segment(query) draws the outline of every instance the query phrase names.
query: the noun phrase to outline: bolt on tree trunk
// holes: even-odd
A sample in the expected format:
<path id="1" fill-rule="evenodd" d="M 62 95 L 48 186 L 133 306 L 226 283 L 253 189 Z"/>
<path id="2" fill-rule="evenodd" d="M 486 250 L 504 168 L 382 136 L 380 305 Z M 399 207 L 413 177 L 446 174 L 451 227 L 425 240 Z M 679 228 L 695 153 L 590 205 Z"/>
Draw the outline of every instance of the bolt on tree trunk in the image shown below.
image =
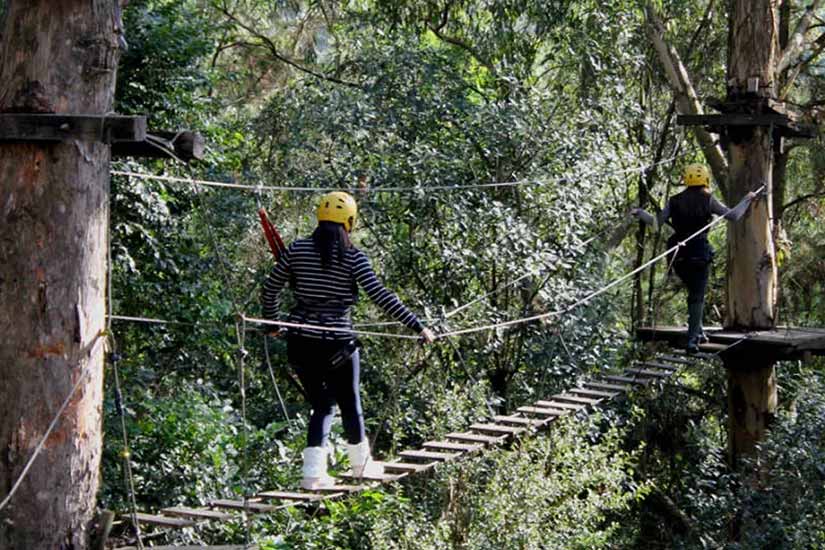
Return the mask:
<path id="1" fill-rule="evenodd" d="M 773 159 L 772 128 L 754 127 L 743 131 L 730 131 L 728 151 L 729 161 L 729 202 L 736 203 L 749 191 L 765 186 L 766 197 L 756 201 L 743 219 L 729 226 L 727 256 L 728 262 L 726 327 L 749 330 L 774 328 L 776 314 L 777 274 L 772 227 L 772 183 Z M 774 92 L 779 33 L 776 0 L 731 0 L 729 30 L 728 99 L 742 101 L 758 97 L 773 97 Z M 728 370 L 729 432 L 728 437 L 731 462 L 735 464 L 739 456 L 753 453 L 775 413 L 777 401 L 774 362 L 742 354 L 737 354 L 725 360 Z"/>
<path id="2" fill-rule="evenodd" d="M 74 141 L 45 145 L 0 143 L 0 331 L 3 337 L 0 356 L 0 499 L 8 494 L 60 406 L 79 379 L 83 379 L 17 493 L 0 515 L 0 548 L 87 549 L 99 480 L 105 311 L 109 146 L 101 142 Z M 112 109 L 118 54 L 115 0 L 11 0 L 6 2 L 0 57 L 0 111 L 105 114 Z"/>

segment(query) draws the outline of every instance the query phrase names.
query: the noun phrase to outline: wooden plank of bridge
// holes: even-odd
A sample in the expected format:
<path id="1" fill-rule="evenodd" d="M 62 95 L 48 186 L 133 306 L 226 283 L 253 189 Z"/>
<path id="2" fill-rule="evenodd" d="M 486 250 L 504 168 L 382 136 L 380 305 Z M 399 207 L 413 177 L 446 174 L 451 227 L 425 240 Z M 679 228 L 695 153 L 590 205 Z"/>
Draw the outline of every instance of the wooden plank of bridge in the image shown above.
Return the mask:
<path id="1" fill-rule="evenodd" d="M 639 366 L 646 368 L 651 368 L 658 369 L 671 372 L 676 372 L 679 367 L 660 362 L 652 361 L 647 361 L 638 363 Z"/>
<path id="2" fill-rule="evenodd" d="M 385 470 L 394 471 L 405 473 L 417 473 L 424 472 L 434 467 L 438 462 L 423 463 L 425 464 L 417 463 L 391 462 L 381 462 Z"/>
<path id="3" fill-rule="evenodd" d="M 216 508 L 223 508 L 237 510 L 247 510 L 256 513 L 263 513 L 275 511 L 278 507 L 258 502 L 247 501 L 245 504 L 243 500 L 219 499 L 209 501 L 209 506 Z"/>
<path id="4" fill-rule="evenodd" d="M 476 452 L 482 449 L 483 445 L 476 443 L 472 444 L 464 443 L 459 443 L 448 441 L 427 441 L 422 445 L 426 449 L 438 451 L 440 450 L 466 452 L 471 453 Z"/>
<path id="5" fill-rule="evenodd" d="M 694 365 L 696 362 L 686 358 L 672 355 L 662 354 L 656 356 L 657 359 L 664 360 L 673 363 L 681 364 L 686 365 Z"/>
<path id="6" fill-rule="evenodd" d="M 317 493 L 325 493 L 324 498 L 327 499 L 336 497 L 348 493 L 359 492 L 368 488 L 367 485 L 336 484 L 328 487 L 319 487 L 311 490 Z"/>
<path id="7" fill-rule="evenodd" d="M 630 377 L 614 375 L 605 375 L 602 379 L 612 382 L 622 383 L 636 385 L 645 385 L 650 381 L 647 379 L 641 379 L 634 377 Z"/>
<path id="8" fill-rule="evenodd" d="M 191 545 L 183 546 L 171 546 L 166 545 L 162 546 L 152 546 L 151 550 L 259 550 L 259 545 L 253 545 L 247 546 L 241 545 L 230 545 L 208 546 L 195 546 Z M 138 550 L 139 547 L 131 546 L 117 548 L 116 550 Z"/>
<path id="9" fill-rule="evenodd" d="M 573 395 L 569 393 L 565 393 L 552 396 L 551 400 L 555 401 L 559 401 L 566 402 L 574 404 L 581 404 L 586 406 L 595 405 L 601 402 L 604 398 L 597 398 L 577 396 Z"/>
<path id="10" fill-rule="evenodd" d="M 589 388 L 593 388 L 608 391 L 613 391 L 621 393 L 626 393 L 631 390 L 633 386 L 621 384 L 613 384 L 598 382 L 585 382 L 582 387 Z"/>
<path id="11" fill-rule="evenodd" d="M 643 369 L 629 368 L 625 372 L 632 374 L 642 377 L 653 378 L 666 379 L 671 377 L 672 372 L 665 373 L 665 372 Z"/>
<path id="12" fill-rule="evenodd" d="M 274 500 L 301 501 L 306 502 L 312 502 L 320 500 L 324 497 L 315 493 L 294 492 L 273 490 L 274 491 L 265 491 L 257 494 L 257 496 L 265 499 Z"/>
<path id="13" fill-rule="evenodd" d="M 513 424 L 522 426 L 539 427 L 546 425 L 549 421 L 547 418 L 539 420 L 538 419 L 509 415 L 497 415 L 493 417 L 494 421 L 501 424 Z"/>
<path id="14" fill-rule="evenodd" d="M 518 428 L 485 423 L 475 423 L 470 426 L 470 429 L 488 433 L 503 434 L 510 436 L 520 434 L 527 430 L 524 428 Z"/>
<path id="15" fill-rule="evenodd" d="M 188 518 L 212 520 L 224 521 L 233 519 L 233 515 L 227 513 L 214 510 L 189 508 L 180 506 L 181 507 L 172 507 L 163 509 L 162 513 L 166 515 L 177 516 Z"/>
<path id="16" fill-rule="evenodd" d="M 190 519 L 186 519 L 173 517 L 156 515 L 137 512 L 135 517 L 139 523 L 167 527 L 173 527 L 177 528 L 188 527 L 196 525 L 196 522 Z"/>
<path id="17" fill-rule="evenodd" d="M 488 445 L 493 445 L 501 443 L 506 440 L 507 436 L 496 436 L 484 435 L 467 432 L 451 432 L 446 435 L 445 438 L 457 441 L 473 442 Z"/>
<path id="18" fill-rule="evenodd" d="M 553 418 L 565 415 L 570 411 L 566 410 L 541 407 L 529 406 L 523 406 L 516 409 L 518 410 L 516 411 L 527 414 L 539 415 L 547 417 L 553 417 Z"/>
<path id="19" fill-rule="evenodd" d="M 535 404 L 540 407 L 548 408 L 563 409 L 571 411 L 579 411 L 587 406 L 580 404 L 575 404 L 567 403 L 556 401 L 552 398 L 549 400 L 541 400 L 536 402 Z"/>
<path id="20" fill-rule="evenodd" d="M 406 473 L 398 474 L 382 473 L 378 474 L 365 472 L 358 476 L 355 475 L 350 469 L 336 476 L 342 479 L 354 481 L 375 481 L 383 483 L 387 483 L 399 480 L 409 474 Z"/>
<path id="21" fill-rule="evenodd" d="M 452 460 L 458 457 L 462 453 L 452 452 L 440 452 L 424 450 L 406 450 L 399 453 L 399 457 L 418 460 L 437 461 L 442 462 Z"/>
<path id="22" fill-rule="evenodd" d="M 594 390 L 583 388 L 574 388 L 568 391 L 572 394 L 599 398 L 610 399 L 616 396 L 621 392 L 617 391 L 606 391 Z"/>

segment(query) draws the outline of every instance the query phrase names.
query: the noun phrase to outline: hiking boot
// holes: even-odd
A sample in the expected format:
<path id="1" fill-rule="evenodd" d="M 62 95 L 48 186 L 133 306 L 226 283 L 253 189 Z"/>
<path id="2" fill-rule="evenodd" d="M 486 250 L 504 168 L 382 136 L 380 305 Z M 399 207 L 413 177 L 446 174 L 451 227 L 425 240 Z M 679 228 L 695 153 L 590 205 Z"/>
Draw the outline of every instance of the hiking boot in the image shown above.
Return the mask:
<path id="1" fill-rule="evenodd" d="M 335 479 L 327 474 L 327 449 L 324 447 L 306 447 L 303 452 L 303 464 L 302 471 L 303 477 L 300 484 L 301 488 L 309 490 L 330 487 L 335 484 Z"/>

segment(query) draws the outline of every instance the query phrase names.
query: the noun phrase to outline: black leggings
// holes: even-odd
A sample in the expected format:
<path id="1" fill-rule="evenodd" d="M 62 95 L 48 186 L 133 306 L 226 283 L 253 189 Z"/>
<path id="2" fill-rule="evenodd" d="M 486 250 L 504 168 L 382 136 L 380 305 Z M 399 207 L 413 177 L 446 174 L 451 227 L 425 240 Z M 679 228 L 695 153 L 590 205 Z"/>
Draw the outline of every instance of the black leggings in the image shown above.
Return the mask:
<path id="1" fill-rule="evenodd" d="M 308 430 L 307 445 L 311 447 L 324 446 L 328 438 L 333 417 L 333 408 L 336 403 L 340 409 L 345 436 L 350 444 L 359 444 L 364 438 L 364 424 L 359 392 L 360 366 L 358 349 L 339 366 L 332 368 L 329 359 L 346 344 L 341 342 L 336 342 L 290 335 L 288 339 L 288 361 L 295 369 L 307 393 L 312 409 Z"/>
<path id="2" fill-rule="evenodd" d="M 703 333 L 702 323 L 706 289 L 708 281 L 710 268 L 710 261 L 690 260 L 681 261 L 677 260 L 674 265 L 674 269 L 687 288 L 688 292 L 687 298 L 688 310 L 688 337 L 689 343 L 696 344 Z"/>

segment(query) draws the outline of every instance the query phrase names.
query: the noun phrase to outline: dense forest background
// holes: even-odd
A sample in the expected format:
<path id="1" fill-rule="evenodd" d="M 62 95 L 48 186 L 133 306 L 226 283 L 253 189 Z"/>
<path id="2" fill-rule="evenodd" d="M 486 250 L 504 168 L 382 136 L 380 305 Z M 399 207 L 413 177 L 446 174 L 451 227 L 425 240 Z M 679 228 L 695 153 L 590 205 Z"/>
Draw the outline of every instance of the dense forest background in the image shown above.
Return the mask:
<path id="1" fill-rule="evenodd" d="M 460 0 L 456 1 L 131 0 L 124 12 L 127 50 L 118 69 L 117 112 L 149 115 L 151 127 L 199 130 L 208 140 L 207 159 L 190 168 L 161 162 L 118 162 L 113 169 L 255 185 L 349 189 L 359 201 L 361 216 L 354 239 L 371 258 L 381 279 L 439 331 L 559 310 L 661 251 L 667 235 L 641 231 L 626 218 L 632 206 L 654 209 L 677 190 L 683 165 L 704 160 L 690 132 L 676 126 L 673 96 L 648 38 L 643 3 L 635 1 Z M 825 546 L 825 385 L 819 361 L 779 365 L 781 415 L 759 454 L 759 484 L 743 478 L 725 465 L 725 373 L 717 363 L 683 373 L 651 399 L 645 392 L 587 419 L 569 419 L 542 437 L 437 470 L 434 475 L 336 502 L 316 517 L 293 509 L 253 519 L 251 536 L 265 548 L 715 548 L 727 546 L 732 523 L 741 529 L 741 548 L 812 548 Z M 255 212 L 263 204 L 287 242 L 312 230 L 316 193 L 227 190 L 117 176 L 112 181 L 113 314 L 170 320 L 168 324 L 115 322 L 120 374 L 137 506 L 144 510 L 242 495 L 245 485 L 257 490 L 297 485 L 308 408 L 286 377 L 284 345 L 254 328 L 246 333 L 243 362 L 238 353 L 235 314 L 239 309 L 257 317 L 260 286 L 272 264 Z M 362 384 L 367 427 L 379 457 L 571 386 L 580 376 L 619 368 L 644 351 L 631 341 L 632 328 L 640 323 L 683 324 L 684 295 L 661 266 L 562 317 L 509 330 L 483 332 L 441 341 L 426 350 L 409 341 L 366 338 Z M 825 326 L 824 144 L 818 139 L 789 143 L 781 256 L 781 324 Z M 701 98 L 724 96 L 727 30 L 726 4 L 711 0 L 655 1 L 668 40 L 683 58 Z M 108 376 L 102 508 L 128 511 L 121 427 L 113 378 Z M 825 81 L 818 50 L 805 54 L 788 100 L 806 108 L 819 106 Z M 239 523 L 173 533 L 168 542 L 242 542 L 245 527 Z M 714 264 L 706 322 L 718 325 L 724 313 L 724 252 Z M 387 321 L 364 299 L 355 311 L 358 322 Z M 521 277 L 520 281 L 451 316 L 454 309 Z M 717 250 L 724 251 L 724 229 L 711 236 Z M 471 185 L 516 181 L 524 185 L 466 188 Z M 241 400 L 240 364 L 247 396 Z"/>

